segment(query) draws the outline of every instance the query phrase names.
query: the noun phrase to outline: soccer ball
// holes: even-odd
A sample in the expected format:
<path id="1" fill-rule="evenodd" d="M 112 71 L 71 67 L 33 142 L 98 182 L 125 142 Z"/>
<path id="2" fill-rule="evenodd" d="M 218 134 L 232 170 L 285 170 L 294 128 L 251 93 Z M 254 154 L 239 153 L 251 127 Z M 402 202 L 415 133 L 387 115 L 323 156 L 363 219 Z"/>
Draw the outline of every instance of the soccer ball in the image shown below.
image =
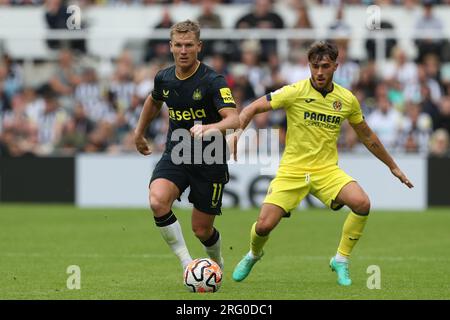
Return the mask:
<path id="1" fill-rule="evenodd" d="M 189 263 L 184 272 L 184 283 L 190 292 L 214 292 L 218 291 L 221 285 L 222 279 L 222 271 L 220 267 L 217 263 L 212 260 L 208 258 L 201 258 L 193 260 Z"/>

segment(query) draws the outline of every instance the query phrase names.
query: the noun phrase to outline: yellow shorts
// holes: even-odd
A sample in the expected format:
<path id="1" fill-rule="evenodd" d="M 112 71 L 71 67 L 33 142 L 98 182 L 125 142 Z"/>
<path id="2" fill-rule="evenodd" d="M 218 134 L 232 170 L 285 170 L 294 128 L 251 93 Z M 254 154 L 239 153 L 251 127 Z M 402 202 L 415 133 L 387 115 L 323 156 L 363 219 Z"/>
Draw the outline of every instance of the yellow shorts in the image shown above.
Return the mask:
<path id="1" fill-rule="evenodd" d="M 296 208 L 309 192 L 317 198 L 328 207 L 334 209 L 338 209 L 334 206 L 332 207 L 333 202 L 342 188 L 350 182 L 355 180 L 336 165 L 321 170 L 309 172 L 301 172 L 292 170 L 288 170 L 280 167 L 275 178 L 271 182 L 269 186 L 268 191 L 263 203 L 267 203 L 274 204 L 284 209 L 287 213 Z"/>

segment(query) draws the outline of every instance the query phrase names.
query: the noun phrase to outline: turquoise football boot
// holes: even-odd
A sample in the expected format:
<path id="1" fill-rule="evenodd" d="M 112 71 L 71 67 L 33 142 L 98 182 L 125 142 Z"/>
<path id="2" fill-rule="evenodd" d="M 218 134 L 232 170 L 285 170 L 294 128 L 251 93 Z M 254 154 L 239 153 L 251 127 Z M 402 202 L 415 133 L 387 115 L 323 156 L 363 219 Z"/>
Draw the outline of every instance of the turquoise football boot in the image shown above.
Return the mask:
<path id="1" fill-rule="evenodd" d="M 249 254 L 251 253 L 247 253 L 243 258 L 237 265 L 234 270 L 232 276 L 233 280 L 239 282 L 245 279 L 249 274 L 255 263 L 259 260 L 260 260 L 264 253 L 262 253 L 258 258 L 254 258 Z"/>
<path id="2" fill-rule="evenodd" d="M 349 274 L 348 263 L 344 262 L 336 262 L 335 257 L 332 257 L 330 261 L 330 266 L 331 270 L 336 272 L 338 277 L 337 276 L 337 281 L 339 285 L 344 286 L 349 286 L 352 284 L 352 280 L 350 278 Z"/>

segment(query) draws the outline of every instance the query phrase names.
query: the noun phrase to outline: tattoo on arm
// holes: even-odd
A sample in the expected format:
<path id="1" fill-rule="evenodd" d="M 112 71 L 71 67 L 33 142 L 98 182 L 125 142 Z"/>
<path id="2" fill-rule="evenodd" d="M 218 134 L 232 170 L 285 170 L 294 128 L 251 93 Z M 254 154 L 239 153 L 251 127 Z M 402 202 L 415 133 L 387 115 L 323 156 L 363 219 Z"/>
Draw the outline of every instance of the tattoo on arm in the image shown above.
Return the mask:
<path id="1" fill-rule="evenodd" d="M 370 126 L 364 125 L 362 128 L 361 132 L 364 137 L 366 138 L 370 138 L 371 134 L 372 134 L 372 130 L 368 127 Z"/>
<path id="2" fill-rule="evenodd" d="M 380 147 L 380 146 L 377 141 L 374 141 L 370 143 L 369 146 L 371 149 L 379 149 Z"/>

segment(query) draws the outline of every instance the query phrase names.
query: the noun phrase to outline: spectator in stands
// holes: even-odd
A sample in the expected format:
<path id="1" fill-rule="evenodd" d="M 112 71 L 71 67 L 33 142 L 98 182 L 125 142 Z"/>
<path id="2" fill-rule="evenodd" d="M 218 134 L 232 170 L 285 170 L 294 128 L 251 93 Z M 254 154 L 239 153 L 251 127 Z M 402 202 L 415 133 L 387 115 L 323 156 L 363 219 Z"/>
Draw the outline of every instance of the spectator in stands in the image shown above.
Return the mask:
<path id="1" fill-rule="evenodd" d="M 246 66 L 242 64 L 236 64 L 232 69 L 232 73 L 235 80 L 235 84 L 233 88 L 233 96 L 235 90 L 241 91 L 241 101 L 244 102 L 252 100 L 256 98 L 256 94 L 254 89 L 249 81 L 248 74 L 248 70 Z"/>
<path id="2" fill-rule="evenodd" d="M 10 157 L 15 157 L 34 156 L 33 152 L 30 151 L 23 147 L 21 142 L 24 140 L 18 139 L 16 132 L 11 128 L 5 130 L 0 136 L 0 158 L 3 157 L 7 158 Z"/>
<path id="3" fill-rule="evenodd" d="M 216 3 L 216 1 L 212 0 L 202 0 L 201 3 L 201 13 L 197 18 L 197 20 L 200 25 L 202 29 L 215 28 L 213 29 L 222 28 L 222 24 L 221 17 L 213 11 Z"/>
<path id="4" fill-rule="evenodd" d="M 161 108 L 160 112 L 154 120 L 152 121 L 147 129 L 146 137 L 149 137 L 149 142 L 151 147 L 154 152 L 162 152 L 165 150 L 165 146 L 167 137 L 167 131 L 169 127 L 169 117 L 168 108 L 165 106 Z"/>
<path id="5" fill-rule="evenodd" d="M 440 73 L 441 63 L 439 56 L 435 54 L 426 54 L 423 59 L 423 64 L 427 78 L 430 78 L 435 80 L 439 82 L 441 82 L 441 77 Z"/>
<path id="6" fill-rule="evenodd" d="M 358 87 L 358 85 L 355 85 L 352 90 L 353 93 L 360 103 L 360 106 L 364 116 L 368 116 L 373 110 L 374 108 L 374 104 L 372 104 L 373 96 L 369 97 L 366 94 L 362 87 Z"/>
<path id="7" fill-rule="evenodd" d="M 130 106 L 125 110 L 118 110 L 116 116 L 114 124 L 113 122 L 115 132 L 114 133 L 114 139 L 116 143 L 120 143 L 128 133 L 132 131 L 136 126 L 143 107 L 143 102 L 137 95 L 133 93 Z"/>
<path id="8" fill-rule="evenodd" d="M 136 88 L 133 77 L 134 65 L 133 59 L 129 51 L 124 51 L 117 60 L 116 65 L 116 70 L 111 80 L 110 91 L 114 94 L 117 101 L 118 105 L 117 105 L 120 110 L 126 110 L 130 106 L 131 102 L 132 96 L 135 92 Z"/>
<path id="9" fill-rule="evenodd" d="M 239 29 L 247 29 L 251 28 L 264 29 L 280 29 L 284 28 L 284 22 L 280 15 L 273 11 L 272 4 L 272 0 L 256 0 L 251 13 L 246 14 L 237 20 L 235 27 Z M 267 61 L 268 56 L 273 53 L 277 52 L 276 40 L 261 40 L 262 52 L 262 57 L 263 61 Z"/>
<path id="10" fill-rule="evenodd" d="M 218 29 L 222 28 L 222 22 L 220 16 L 214 12 L 215 0 L 201 0 L 201 12 L 197 19 L 198 23 L 199 23 L 202 30 L 207 29 Z M 226 40 L 203 40 L 202 56 L 209 56 L 227 46 Z"/>
<path id="11" fill-rule="evenodd" d="M 26 107 L 25 102 L 21 93 L 19 93 L 12 97 L 11 102 L 11 109 L 7 110 L 3 113 L 2 122 L 2 127 L 6 129 L 11 128 L 15 130 L 19 136 L 25 136 L 28 134 L 29 126 L 29 118 L 26 112 Z"/>
<path id="12" fill-rule="evenodd" d="M 43 155 L 47 155 L 52 153 L 57 142 L 60 141 L 64 124 L 67 119 L 67 115 L 65 111 L 61 109 L 55 94 L 51 90 L 44 93 L 44 108 L 37 114 L 37 118 L 35 124 L 38 129 L 39 154 Z"/>
<path id="13" fill-rule="evenodd" d="M 3 89 L 7 97 L 10 98 L 15 94 L 20 91 L 23 87 L 23 74 L 22 67 L 17 63 L 13 62 L 12 58 L 8 54 L 4 54 L 0 62 L 0 80 L 3 84 Z"/>
<path id="14" fill-rule="evenodd" d="M 350 90 L 359 80 L 360 68 L 356 62 L 352 61 L 348 58 L 348 42 L 337 42 L 337 46 L 339 51 L 339 56 L 338 54 L 337 61 L 339 66 L 334 74 L 333 81 L 342 86 Z"/>
<path id="15" fill-rule="evenodd" d="M 351 29 L 350 25 L 346 22 L 345 23 L 344 14 L 344 5 L 340 4 L 337 9 L 336 14 L 335 21 L 329 26 L 330 34 L 333 35 L 333 39 L 338 40 L 338 39 L 342 40 L 346 40 L 350 39 L 351 35 Z"/>
<path id="16" fill-rule="evenodd" d="M 73 111 L 72 117 L 74 121 L 75 129 L 77 133 L 85 138 L 90 133 L 94 130 L 96 123 L 95 123 L 88 118 L 82 104 L 78 103 L 75 107 Z"/>
<path id="17" fill-rule="evenodd" d="M 154 59 L 158 59 L 166 61 L 171 56 L 170 49 L 170 43 L 165 39 L 150 39 L 147 44 L 144 59 L 146 62 L 150 61 Z M 152 28 L 156 29 L 169 29 L 174 23 L 172 18 L 168 6 L 163 9 L 161 21 Z"/>
<path id="18" fill-rule="evenodd" d="M 285 79 L 281 72 L 280 60 L 278 55 L 274 54 L 269 57 L 268 65 L 267 63 L 268 71 L 265 77 L 262 81 L 264 86 L 267 93 L 275 91 L 287 84 Z"/>
<path id="19" fill-rule="evenodd" d="M 29 119 L 35 123 L 37 122 L 38 114 L 42 112 L 42 111 L 45 107 L 45 103 L 43 98 L 41 97 L 42 93 L 41 91 L 39 95 L 36 90 L 32 88 L 28 87 L 26 87 L 23 92 L 25 102 L 26 106 L 26 112 Z M 49 88 L 44 86 L 43 88 Z"/>
<path id="20" fill-rule="evenodd" d="M 88 140 L 84 148 L 84 152 L 94 153 L 101 152 L 105 152 L 110 144 L 112 139 L 114 130 L 112 124 L 107 122 L 100 122 L 97 126 L 88 136 Z"/>
<path id="21" fill-rule="evenodd" d="M 341 127 L 341 135 L 339 136 L 337 144 L 339 149 L 340 150 L 348 152 L 356 152 L 361 150 L 364 151 L 364 146 L 360 143 L 356 133 L 348 123 L 349 122 L 344 122 Z"/>
<path id="22" fill-rule="evenodd" d="M 280 72 L 286 83 L 293 83 L 310 77 L 310 70 L 306 52 L 305 50 L 296 49 L 289 52 L 288 60 L 282 63 Z"/>
<path id="23" fill-rule="evenodd" d="M 425 83 L 421 83 L 420 87 L 420 91 L 421 101 L 420 100 L 421 109 L 431 117 L 433 126 L 433 130 L 437 128 L 437 120 L 439 116 L 440 110 L 439 112 L 438 102 L 434 102 L 431 97 L 431 92 L 429 86 Z"/>
<path id="24" fill-rule="evenodd" d="M 437 103 L 441 99 L 442 95 L 442 93 L 441 88 L 439 83 L 435 78 L 431 77 L 429 77 L 426 69 L 425 65 L 419 64 L 417 65 L 418 75 L 418 80 L 419 86 L 425 86 L 429 88 L 430 97 L 433 102 Z M 425 97 L 421 97 L 422 99 Z"/>
<path id="25" fill-rule="evenodd" d="M 81 81 L 76 85 L 74 95 L 75 100 L 80 102 L 91 114 L 95 109 L 99 104 L 102 99 L 103 92 L 95 69 L 93 68 L 85 68 L 82 72 L 81 77 Z"/>
<path id="26" fill-rule="evenodd" d="M 224 0 L 225 3 L 236 4 L 253 4 L 254 2 L 254 0 Z"/>
<path id="27" fill-rule="evenodd" d="M 369 99 L 373 99 L 375 96 L 375 92 L 377 84 L 378 78 L 376 72 L 376 67 L 374 62 L 370 61 L 361 68 L 358 81 L 354 88 L 362 90 L 363 94 L 364 100 Z M 373 105 L 365 101 L 364 103 L 368 104 L 368 106 Z"/>
<path id="28" fill-rule="evenodd" d="M 51 78 L 49 82 L 50 89 L 55 93 L 64 97 L 65 96 L 67 97 L 73 94 L 76 86 L 82 82 L 81 69 L 75 61 L 72 52 L 68 49 L 62 49 L 59 53 L 57 70 Z"/>
<path id="29" fill-rule="evenodd" d="M 431 136 L 430 141 L 429 152 L 431 156 L 438 157 L 449 157 L 450 155 L 450 139 L 449 134 L 447 130 L 440 128 L 442 129 L 437 129 Z"/>
<path id="30" fill-rule="evenodd" d="M 293 4 L 295 10 L 297 15 L 295 24 L 291 27 L 295 28 L 307 30 L 313 30 L 313 26 L 309 17 L 308 8 L 302 1 L 298 1 Z M 300 49 L 304 50 L 308 49 L 314 40 L 314 36 L 312 39 L 291 39 L 289 44 L 290 46 L 290 50 L 296 50 Z"/>
<path id="31" fill-rule="evenodd" d="M 81 133 L 77 131 L 76 122 L 75 118 L 70 118 L 63 124 L 62 134 L 60 138 L 55 147 L 54 154 L 67 155 L 65 156 L 72 155 L 82 150 L 86 142 L 86 136 Z"/>
<path id="32" fill-rule="evenodd" d="M 367 118 L 367 122 L 368 124 L 376 134 L 387 149 L 393 151 L 397 146 L 398 138 L 403 118 L 402 114 L 393 108 L 389 100 L 385 97 L 379 97 L 377 100 L 377 107 Z"/>
<path id="33" fill-rule="evenodd" d="M 442 64 L 442 65 L 439 73 L 441 77 L 440 76 L 440 81 L 439 81 L 442 87 L 444 95 L 450 95 L 450 63 L 449 63 Z"/>
<path id="34" fill-rule="evenodd" d="M 22 93 L 20 92 L 11 98 L 11 110 L 6 111 L 3 116 L 2 125 L 5 136 L 5 152 L 11 156 L 21 156 L 33 154 L 37 144 L 36 135 L 36 128 L 30 120 L 26 112 L 26 104 Z M 12 134 L 12 138 L 8 136 Z"/>
<path id="35" fill-rule="evenodd" d="M 2 131 L 2 124 L 1 124 L 4 113 L 11 108 L 9 99 L 4 92 L 3 87 L 3 81 L 2 83 L 0 79 L 0 134 Z"/>
<path id="36" fill-rule="evenodd" d="M 435 2 L 435 0 L 423 0 L 423 7 L 424 13 L 422 17 L 416 22 L 415 27 L 417 35 L 429 34 L 443 38 L 437 38 L 433 37 L 421 39 L 417 39 L 416 42 L 418 49 L 418 61 L 422 62 L 425 55 L 429 53 L 433 53 L 437 55 L 441 55 L 442 50 L 444 46 L 444 26 L 441 20 L 433 14 L 433 5 Z"/>
<path id="37" fill-rule="evenodd" d="M 442 128 L 446 130 L 450 133 L 450 96 L 447 95 L 442 97 L 439 106 L 439 113 L 436 122 L 436 128 Z"/>
<path id="38" fill-rule="evenodd" d="M 269 139 L 268 134 L 266 136 L 261 129 L 265 129 L 269 128 L 269 123 L 270 117 L 268 113 L 263 113 L 256 115 L 250 123 L 247 129 L 246 133 L 242 134 L 246 142 L 238 143 L 237 148 L 237 155 L 250 154 L 257 154 L 261 150 L 265 150 L 270 151 L 270 143 L 266 140 Z M 250 128 L 252 130 L 247 130 Z M 267 139 L 260 139 L 265 138 Z"/>
<path id="39" fill-rule="evenodd" d="M 262 51 L 262 49 L 259 42 L 255 40 L 245 40 L 242 44 L 241 51 L 241 61 L 243 65 L 246 69 L 246 73 L 249 81 L 253 88 L 257 96 L 264 95 L 266 91 L 264 85 L 264 80 L 268 73 L 264 65 L 260 63 Z"/>
<path id="40" fill-rule="evenodd" d="M 136 151 L 134 140 L 134 133 L 130 131 L 123 136 L 118 143 L 113 144 L 109 146 L 108 145 L 107 152 L 110 154 L 114 154 L 133 153 L 133 155 Z"/>
<path id="41" fill-rule="evenodd" d="M 64 0 L 45 0 L 45 6 L 46 8 L 45 17 L 48 28 L 58 30 L 68 30 L 67 22 L 71 14 L 67 12 L 67 6 Z M 86 53 L 85 39 L 75 39 L 73 40 L 48 40 L 47 43 L 49 48 L 53 49 L 57 49 L 66 48 L 79 51 L 83 53 Z M 82 23 L 80 27 L 84 30 L 85 26 Z"/>
<path id="42" fill-rule="evenodd" d="M 389 61 L 383 69 L 383 77 L 389 86 L 389 87 L 397 90 L 402 96 L 398 99 L 402 101 L 409 100 L 417 100 L 418 93 L 417 88 L 418 73 L 416 64 L 408 59 L 404 50 L 400 46 L 393 49 L 393 61 Z"/>
<path id="43" fill-rule="evenodd" d="M 135 93 L 140 99 L 144 100 L 151 92 L 153 90 L 154 84 L 153 80 L 158 70 L 155 64 L 151 64 L 150 66 L 142 65 L 135 69 L 134 72 Z"/>
<path id="44" fill-rule="evenodd" d="M 130 130 L 136 127 L 139 119 L 140 114 L 142 110 L 144 101 L 136 94 L 134 95 L 133 96 L 131 106 L 125 111 L 124 116 L 128 130 Z"/>
<path id="45" fill-rule="evenodd" d="M 375 60 L 376 56 L 376 47 L 378 42 L 374 39 L 370 38 L 366 40 L 365 45 L 367 54 L 367 58 L 370 60 Z M 380 58 L 389 58 L 391 55 L 392 50 L 397 44 L 397 40 L 394 38 L 387 38 L 384 42 L 385 49 L 384 56 Z M 383 21 L 380 21 L 380 30 L 383 31 L 393 31 L 394 29 L 394 25 L 390 22 L 385 20 L 381 20 Z M 371 33 L 378 31 L 376 30 L 371 30 Z"/>
<path id="46" fill-rule="evenodd" d="M 230 88 L 233 88 L 235 84 L 235 80 L 232 74 L 229 69 L 229 66 L 226 61 L 224 55 L 223 55 L 219 53 L 216 53 L 210 57 L 209 61 L 205 63 L 210 66 L 213 70 L 222 75 L 223 75 L 227 83 Z"/>
<path id="47" fill-rule="evenodd" d="M 428 146 L 430 135 L 432 131 L 432 121 L 430 116 L 426 113 L 422 112 L 420 104 L 409 101 L 406 104 L 406 116 L 401 126 L 399 141 L 400 151 L 405 151 L 411 153 L 424 153 L 428 152 Z"/>

